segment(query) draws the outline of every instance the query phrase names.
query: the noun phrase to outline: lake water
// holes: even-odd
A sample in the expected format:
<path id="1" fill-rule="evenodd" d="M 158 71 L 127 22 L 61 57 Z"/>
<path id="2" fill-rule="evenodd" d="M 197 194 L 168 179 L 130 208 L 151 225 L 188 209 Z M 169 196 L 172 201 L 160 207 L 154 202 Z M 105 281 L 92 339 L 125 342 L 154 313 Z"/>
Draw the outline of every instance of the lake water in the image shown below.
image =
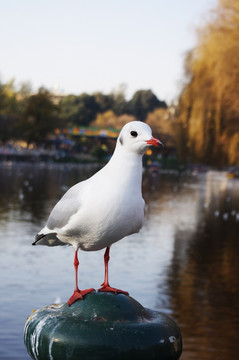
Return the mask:
<path id="1" fill-rule="evenodd" d="M 126 290 L 144 306 L 164 313 L 172 317 L 178 324 L 182 333 L 184 348 L 181 360 L 229 360 L 238 358 L 239 314 L 239 180 L 227 178 L 226 173 L 209 171 L 207 173 L 191 175 L 170 173 L 164 174 L 144 174 L 143 191 L 147 206 L 145 223 L 140 233 L 129 237 L 113 245 L 111 249 L 110 272 L 110 285 Z M 6 163 L 0 163 L 0 356 L 0 360 L 25 360 L 30 359 L 23 344 L 23 330 L 26 319 L 32 310 L 56 302 L 65 302 L 72 293 L 74 285 L 73 251 L 71 247 L 52 248 L 31 246 L 35 235 L 44 225 L 51 209 L 67 189 L 78 181 L 88 177 L 96 171 L 96 167 L 70 165 Z M 98 252 L 79 252 L 79 276 L 80 288 L 99 287 L 104 278 L 103 250 Z"/>

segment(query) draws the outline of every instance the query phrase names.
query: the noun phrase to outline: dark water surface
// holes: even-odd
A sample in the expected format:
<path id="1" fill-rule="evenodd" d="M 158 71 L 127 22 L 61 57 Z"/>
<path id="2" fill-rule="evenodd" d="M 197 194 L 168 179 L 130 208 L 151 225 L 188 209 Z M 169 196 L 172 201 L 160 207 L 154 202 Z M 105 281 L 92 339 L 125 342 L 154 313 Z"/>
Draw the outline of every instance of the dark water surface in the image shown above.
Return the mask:
<path id="1" fill-rule="evenodd" d="M 147 173 L 144 174 L 144 195 L 147 205 L 145 224 L 140 233 L 129 237 L 111 246 L 110 281 L 112 285 L 126 290 L 144 306 L 167 314 L 176 320 L 181 329 L 184 346 L 181 360 L 229 360 L 238 358 L 239 316 L 239 181 L 235 179 L 228 179 L 225 173 L 212 171 L 194 176 L 167 174 L 151 176 Z M 0 360 L 30 359 L 23 344 L 23 330 L 26 319 L 32 309 L 58 302 L 65 302 L 72 293 L 74 285 L 73 260 L 74 253 L 72 247 L 52 248 L 31 246 L 35 234 L 43 227 L 51 209 L 64 192 L 75 183 L 91 175 L 97 169 L 84 166 L 64 165 L 0 163 Z M 103 250 L 96 252 L 79 252 L 80 267 L 79 278 L 81 288 L 99 287 L 103 280 Z"/>

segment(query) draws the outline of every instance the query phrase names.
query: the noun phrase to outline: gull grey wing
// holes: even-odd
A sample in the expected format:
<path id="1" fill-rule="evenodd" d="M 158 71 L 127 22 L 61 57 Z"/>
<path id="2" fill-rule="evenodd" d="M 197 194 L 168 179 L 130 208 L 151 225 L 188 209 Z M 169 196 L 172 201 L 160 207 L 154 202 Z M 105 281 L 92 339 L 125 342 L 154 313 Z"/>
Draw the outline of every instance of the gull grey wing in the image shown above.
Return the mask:
<path id="1" fill-rule="evenodd" d="M 79 210 L 81 203 L 80 205 L 80 200 L 78 201 L 76 200 L 79 199 L 79 192 L 83 191 L 84 186 L 86 181 L 85 181 L 75 185 L 68 190 L 57 204 L 56 204 L 51 213 L 46 224 L 49 230 L 52 230 L 56 228 L 61 228 L 65 226 L 69 221 L 69 219 Z"/>

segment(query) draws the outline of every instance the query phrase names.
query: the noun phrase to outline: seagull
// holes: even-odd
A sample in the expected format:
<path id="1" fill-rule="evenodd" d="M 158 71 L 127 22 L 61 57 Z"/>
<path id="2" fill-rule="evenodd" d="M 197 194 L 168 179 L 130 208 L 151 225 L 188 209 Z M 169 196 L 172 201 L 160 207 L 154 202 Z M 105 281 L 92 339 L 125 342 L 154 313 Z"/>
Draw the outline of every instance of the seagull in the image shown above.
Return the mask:
<path id="1" fill-rule="evenodd" d="M 80 290 L 78 286 L 78 250 L 95 251 L 106 248 L 104 255 L 105 273 L 104 282 L 98 291 L 105 292 L 122 293 L 128 295 L 126 291 L 111 287 L 108 278 L 108 266 L 110 249 L 111 245 L 129 235 L 139 232 L 143 224 L 145 203 L 142 197 L 142 157 L 149 146 L 157 146 L 162 145 L 161 141 L 153 137 L 151 128 L 145 123 L 138 121 L 132 121 L 123 126 L 118 137 L 114 153 L 108 163 L 99 171 L 91 177 L 72 186 L 63 196 L 55 206 L 51 212 L 45 227 L 37 234 L 33 245 L 59 246 L 64 245 L 72 245 L 75 251 L 74 263 L 75 273 L 75 289 L 68 301 L 69 306 L 89 293 L 96 290 L 92 288 Z"/>

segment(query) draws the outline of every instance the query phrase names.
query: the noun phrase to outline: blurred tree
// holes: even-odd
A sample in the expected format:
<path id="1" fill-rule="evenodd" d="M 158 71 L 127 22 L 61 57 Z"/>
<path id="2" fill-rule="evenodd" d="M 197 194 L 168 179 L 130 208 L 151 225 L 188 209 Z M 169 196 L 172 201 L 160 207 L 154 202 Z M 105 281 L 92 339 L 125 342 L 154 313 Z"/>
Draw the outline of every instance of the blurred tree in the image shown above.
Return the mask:
<path id="1" fill-rule="evenodd" d="M 98 111 L 99 113 L 103 113 L 107 111 L 108 110 L 112 109 L 113 107 L 114 100 L 112 95 L 106 95 L 100 92 L 98 92 L 92 95 L 94 96 L 96 102 L 98 105 Z"/>
<path id="2" fill-rule="evenodd" d="M 95 98 L 93 95 L 89 95 L 85 93 L 78 96 L 71 95 L 64 97 L 59 104 L 60 108 L 61 117 L 65 124 L 78 125 L 82 125 L 87 126 L 95 119 L 96 115 L 100 108 L 99 104 L 97 103 Z"/>
<path id="3" fill-rule="evenodd" d="M 84 93 L 80 95 L 70 95 L 62 97 L 58 106 L 50 92 L 43 88 L 39 89 L 38 93 L 32 95 L 32 88 L 29 82 L 22 83 L 16 88 L 14 79 L 5 84 L 0 83 L 0 140 L 5 141 L 11 139 L 23 138 L 29 141 L 40 141 L 44 138 L 57 127 L 66 127 L 69 125 L 83 125 L 87 126 L 91 124 L 103 127 L 107 126 L 112 127 L 121 128 L 125 123 L 136 119 L 135 112 L 138 116 L 138 119 L 145 119 L 148 113 L 158 108 L 166 108 L 166 104 L 158 100 L 156 96 L 149 90 L 141 90 L 135 93 L 131 101 L 126 101 L 125 96 L 126 85 L 122 84 L 110 94 L 106 95 L 100 92 L 91 95 Z"/>
<path id="4" fill-rule="evenodd" d="M 28 81 L 24 82 L 21 82 L 18 89 L 17 93 L 21 95 L 21 96 L 25 98 L 29 97 L 32 93 L 32 86 L 30 82 Z"/>
<path id="5" fill-rule="evenodd" d="M 0 140 L 5 142 L 15 137 L 16 133 L 16 125 L 19 120 L 20 114 L 19 103 L 18 103 L 15 91 L 15 80 L 13 79 L 5 84 L 0 83 Z"/>
<path id="6" fill-rule="evenodd" d="M 64 125 L 71 124 L 73 124 L 77 122 L 78 106 L 79 101 L 77 96 L 73 95 L 69 95 L 67 96 L 62 98 L 62 99 L 59 104 L 60 110 L 60 116 L 64 123 Z"/>
<path id="7" fill-rule="evenodd" d="M 19 86 L 17 91 L 16 92 L 16 97 L 18 104 L 18 110 L 20 117 L 23 112 L 24 111 L 27 104 L 28 98 L 31 96 L 32 92 L 32 87 L 30 82 L 22 82 Z"/>
<path id="8" fill-rule="evenodd" d="M 92 122 L 93 127 L 94 126 L 101 127 L 116 127 L 117 125 L 118 117 L 112 110 L 108 110 L 103 113 L 98 113 L 96 118 L 94 122 Z"/>
<path id="9" fill-rule="evenodd" d="M 96 101 L 94 97 L 94 96 L 84 93 L 79 96 L 80 103 L 79 101 L 79 111 L 78 115 L 77 124 L 82 125 L 88 125 L 95 119 L 96 115 L 99 110 L 99 106 Z"/>
<path id="10" fill-rule="evenodd" d="M 239 85 L 239 0 L 218 0 L 218 5 L 212 12 L 208 23 L 200 29 L 198 39 L 198 44 L 193 50 L 188 53 L 185 62 L 186 83 L 180 97 L 179 106 L 179 126 L 181 130 L 181 138 L 189 140 L 181 144 L 181 155 L 190 154 L 191 160 L 200 161 L 213 164 L 235 163 L 239 156 L 237 146 L 230 145 L 233 137 L 233 143 L 239 138 L 234 134 L 239 134 Z M 232 154 L 235 150 L 236 154 Z"/>
<path id="11" fill-rule="evenodd" d="M 178 131 L 177 133 L 177 124 L 175 114 L 175 108 L 176 107 L 172 106 L 166 109 L 162 108 L 158 108 L 156 109 L 152 112 L 148 113 L 146 120 L 146 122 L 152 129 L 154 136 L 157 137 L 162 140 L 165 146 L 167 147 L 171 147 L 176 148 Z"/>
<path id="12" fill-rule="evenodd" d="M 10 113 L 8 114 L 15 112 L 16 108 L 16 102 L 17 104 L 15 93 L 15 83 L 14 85 L 15 80 L 13 79 L 11 80 L 5 84 L 0 83 L 0 115 Z"/>
<path id="13" fill-rule="evenodd" d="M 157 108 L 162 108 L 166 109 L 167 107 L 166 103 L 164 101 L 160 101 L 153 93 L 151 90 L 138 90 L 133 96 L 130 102 L 130 108 L 132 113 L 138 120 L 145 121 L 148 113 L 151 112 Z"/>
<path id="14" fill-rule="evenodd" d="M 126 100 L 125 96 L 126 88 L 127 88 L 126 84 L 120 84 L 118 88 L 113 90 L 111 95 L 113 98 L 113 105 L 112 109 L 116 115 L 130 114 L 131 112 L 130 106 L 128 101 Z"/>
<path id="15" fill-rule="evenodd" d="M 131 121 L 135 120 L 135 117 L 131 115 L 127 114 L 124 114 L 119 116 L 115 114 L 112 110 L 105 111 L 107 112 L 97 114 L 97 116 L 94 122 L 92 122 L 93 127 L 94 126 L 103 127 L 109 127 L 121 129 L 126 123 Z"/>
<path id="16" fill-rule="evenodd" d="M 21 121 L 19 125 L 19 129 L 22 133 L 22 137 L 29 143 L 33 141 L 40 142 L 44 140 L 49 133 L 53 132 L 55 128 L 59 126 L 59 118 L 58 114 L 59 110 L 57 105 L 53 104 L 51 100 L 51 95 L 45 88 L 40 88 L 37 94 L 30 96 L 27 101 L 26 107 L 22 115 Z"/>

